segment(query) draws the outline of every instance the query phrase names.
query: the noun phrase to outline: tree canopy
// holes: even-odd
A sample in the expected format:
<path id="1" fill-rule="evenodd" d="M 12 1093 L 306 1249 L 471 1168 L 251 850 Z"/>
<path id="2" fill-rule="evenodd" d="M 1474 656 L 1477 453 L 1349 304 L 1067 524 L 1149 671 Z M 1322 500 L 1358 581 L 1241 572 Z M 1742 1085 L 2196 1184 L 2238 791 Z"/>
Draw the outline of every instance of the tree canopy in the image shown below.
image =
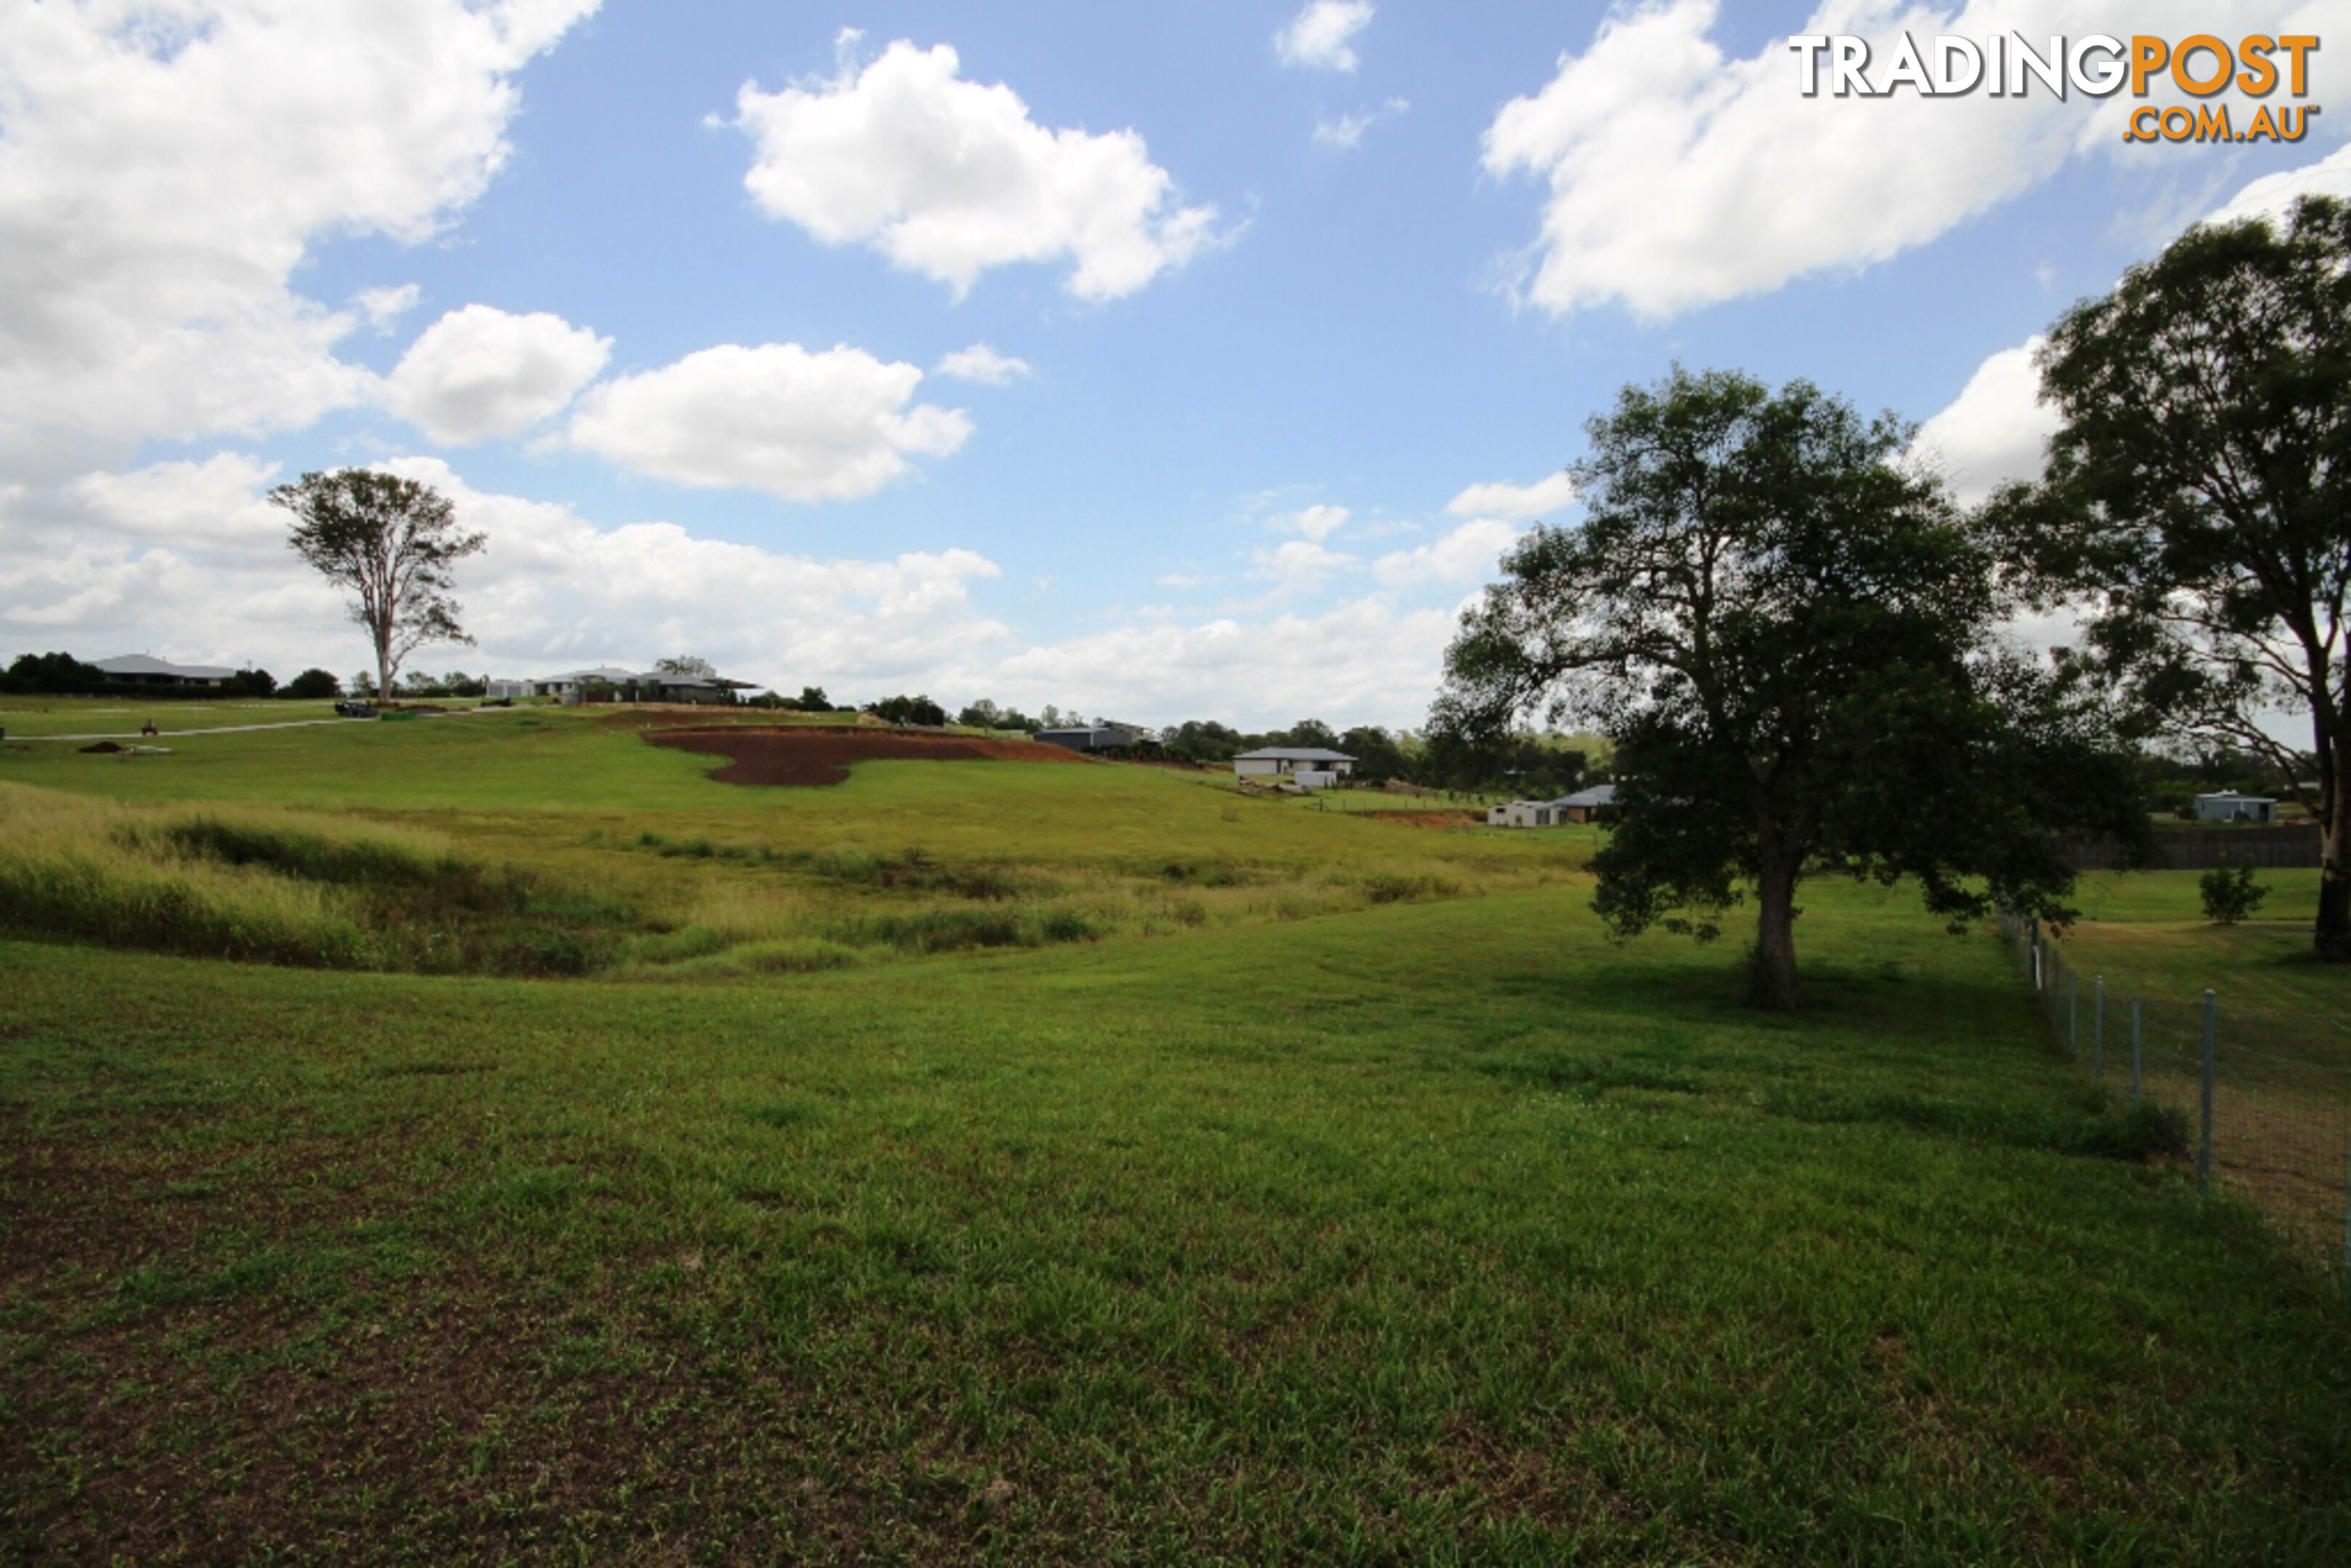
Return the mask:
<path id="1" fill-rule="evenodd" d="M 2112 294 L 2078 304 L 2054 325 L 2040 355 L 2043 398 L 2060 416 L 2043 479 L 1996 496 L 1986 513 L 2041 602 L 2071 604 L 2085 618 L 2082 663 L 2126 693 L 2144 730 L 2255 752 L 2269 763 L 2278 788 L 2301 800 L 2322 827 L 2322 872 L 2314 943 L 2325 956 L 2351 959 L 2351 803 L 2343 772 L 2351 755 L 2351 656 L 2345 614 L 2351 593 L 2351 203 L 2308 196 L 2282 228 L 2266 219 L 2192 228 L 2153 260 L 2131 268 Z M 2309 752 L 2278 729 L 2282 714 L 2307 727 Z"/>
<path id="2" fill-rule="evenodd" d="M 1589 455 L 1573 470 L 1587 512 L 1581 525 L 1537 528 L 1504 559 L 1505 575 L 1464 618 L 1432 722 L 1440 735 L 1492 738 L 1533 708 L 1594 727 L 1612 742 L 1622 821 L 1595 857 L 1597 910 L 1621 936 L 1657 925 L 1708 938 L 1719 933 L 1723 911 L 1751 891 L 1759 906 L 1751 998 L 1788 1009 L 1801 1001 L 1793 937 L 1796 887 L 1811 867 L 1831 862 L 1857 876 L 1915 878 L 1928 909 L 1956 921 L 1982 915 L 1995 900 L 2062 923 L 2073 873 L 2050 840 L 2053 831 L 2097 828 L 2141 837 L 2146 822 L 2131 807 L 2128 763 L 2049 675 L 1998 645 L 1994 563 L 1931 476 L 1902 463 L 1911 429 L 1889 415 L 1871 420 L 1802 381 L 1774 392 L 1744 374 L 1677 371 L 1656 387 L 1626 387 L 1613 410 L 1588 422 Z"/>
<path id="3" fill-rule="evenodd" d="M 947 723 L 947 716 L 943 706 L 925 695 L 899 695 L 864 705 L 864 711 L 887 722 L 940 727 Z"/>
<path id="4" fill-rule="evenodd" d="M 269 492 L 268 499 L 296 516 L 287 543 L 309 566 L 350 594 L 349 613 L 368 633 L 377 660 L 373 680 L 379 697 L 389 699 L 402 663 L 414 649 L 429 643 L 473 643 L 458 621 L 461 607 L 451 594 L 455 562 L 486 548 L 486 535 L 460 528 L 450 503 L 427 485 L 372 469 L 346 468 L 329 473 L 313 472 Z"/>

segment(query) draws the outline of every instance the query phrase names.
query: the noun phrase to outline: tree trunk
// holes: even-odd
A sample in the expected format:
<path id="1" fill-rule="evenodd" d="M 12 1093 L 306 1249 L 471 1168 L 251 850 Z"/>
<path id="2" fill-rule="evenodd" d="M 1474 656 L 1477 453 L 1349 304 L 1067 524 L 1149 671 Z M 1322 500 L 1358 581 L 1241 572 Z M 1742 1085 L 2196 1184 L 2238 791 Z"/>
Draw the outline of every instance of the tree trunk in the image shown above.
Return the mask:
<path id="1" fill-rule="evenodd" d="M 1758 879 L 1759 919 L 1749 998 L 1751 1005 L 1777 1011 L 1792 1011 L 1802 1005 L 1792 926 L 1796 914 L 1793 903 L 1799 868 L 1792 857 L 1767 853 Z"/>
<path id="2" fill-rule="evenodd" d="M 2346 851 L 2351 851 L 2351 794 L 2338 779 L 2331 792 L 2322 821 L 2322 862 L 2317 916 L 2314 928 L 2314 949 L 2319 957 L 2338 962 L 2351 961 L 2351 864 L 2346 864 Z"/>

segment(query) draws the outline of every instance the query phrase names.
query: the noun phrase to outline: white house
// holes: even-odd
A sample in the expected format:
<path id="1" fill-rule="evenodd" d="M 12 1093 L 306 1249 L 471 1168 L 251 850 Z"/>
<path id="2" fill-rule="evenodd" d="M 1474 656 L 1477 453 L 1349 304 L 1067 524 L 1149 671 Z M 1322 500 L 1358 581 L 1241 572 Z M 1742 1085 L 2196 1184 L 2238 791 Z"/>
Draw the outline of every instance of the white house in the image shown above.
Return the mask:
<path id="1" fill-rule="evenodd" d="M 1356 759 L 1350 755 L 1325 748 L 1305 747 L 1267 747 L 1238 755 L 1233 758 L 1237 779 L 1267 779 L 1288 781 L 1306 789 L 1332 787 L 1342 778 L 1350 777 Z"/>
<path id="2" fill-rule="evenodd" d="M 641 672 L 612 666 L 601 666 L 540 677 L 492 679 L 486 687 L 489 696 L 552 696 L 567 702 L 579 702 L 591 686 L 609 687 L 619 700 L 680 703 L 722 703 L 730 701 L 733 691 L 751 689 L 755 683 L 659 671 Z"/>
<path id="3" fill-rule="evenodd" d="M 1518 800 L 1489 808 L 1488 824 L 1505 827 L 1549 827 L 1592 821 L 1614 811 L 1614 785 L 1603 785 L 1552 800 Z"/>
<path id="4" fill-rule="evenodd" d="M 2242 794 L 2232 789 L 2197 795 L 2194 804 L 2196 820 L 2207 821 L 2234 821 L 2267 823 L 2275 821 L 2275 799 Z"/>

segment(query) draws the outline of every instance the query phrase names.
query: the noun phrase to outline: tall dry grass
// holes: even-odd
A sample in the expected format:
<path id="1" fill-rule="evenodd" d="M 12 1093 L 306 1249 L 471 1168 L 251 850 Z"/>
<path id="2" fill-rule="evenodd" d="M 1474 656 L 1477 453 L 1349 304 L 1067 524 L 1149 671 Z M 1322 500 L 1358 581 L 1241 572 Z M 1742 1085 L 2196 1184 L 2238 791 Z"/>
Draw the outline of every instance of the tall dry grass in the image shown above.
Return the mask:
<path id="1" fill-rule="evenodd" d="M 437 834 L 282 808 L 127 804 L 23 785 L 0 784 L 0 930 L 15 935 L 242 960 L 329 967 L 532 974 L 583 973 L 610 962 L 633 915 L 611 902 L 549 886 L 530 873 L 468 858 Z"/>

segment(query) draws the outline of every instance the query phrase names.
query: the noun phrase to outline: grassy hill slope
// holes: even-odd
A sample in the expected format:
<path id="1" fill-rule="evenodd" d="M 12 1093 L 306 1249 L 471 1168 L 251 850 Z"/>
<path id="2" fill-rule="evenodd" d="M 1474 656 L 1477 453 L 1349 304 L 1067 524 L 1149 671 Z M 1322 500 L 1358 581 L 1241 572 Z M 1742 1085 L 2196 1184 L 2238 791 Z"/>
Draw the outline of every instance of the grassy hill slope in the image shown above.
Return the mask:
<path id="1" fill-rule="evenodd" d="M 1447 887 L 1024 949 L 914 955 L 825 973 L 528 981 L 278 967 L 1 941 L 0 1555 L 29 1560 L 556 1562 L 2340 1561 L 2351 1547 L 2351 1323 L 2328 1281 L 2232 1202 L 2200 1200 L 2161 1151 L 2165 1128 L 2091 1096 L 2051 1053 L 1994 938 L 1946 936 L 1899 894 L 1822 883 L 1802 925 L 1813 1010 L 1791 1021 L 1739 1009 L 1733 954 L 1665 940 L 1611 946 L 1586 909 L 1576 839 L 1442 832 L 1249 801 L 1148 769 L 883 763 L 831 791 L 729 791 L 684 758 L 586 727 L 520 733 L 521 755 L 417 723 L 348 780 L 347 798 L 489 855 L 544 854 L 546 875 L 799 883 L 814 868 L 659 852 L 643 831 L 810 848 L 842 839 L 1071 883 L 1226 868 L 1267 899 L 1316 879 L 1441 874 Z M 121 795 L 325 803 L 331 730 L 261 737 L 203 768 L 103 771 L 8 754 L 3 778 Z"/>

